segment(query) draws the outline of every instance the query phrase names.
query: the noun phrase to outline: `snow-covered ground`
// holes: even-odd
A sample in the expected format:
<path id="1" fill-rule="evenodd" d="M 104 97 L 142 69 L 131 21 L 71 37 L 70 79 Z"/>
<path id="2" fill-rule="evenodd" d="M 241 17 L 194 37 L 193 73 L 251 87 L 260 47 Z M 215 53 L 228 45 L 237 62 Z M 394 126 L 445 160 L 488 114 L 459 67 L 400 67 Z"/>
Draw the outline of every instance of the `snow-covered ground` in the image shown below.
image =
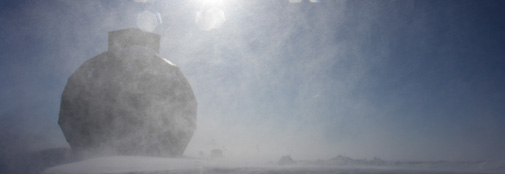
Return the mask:
<path id="1" fill-rule="evenodd" d="M 115 156 L 111 157 L 104 157 L 89 159 L 77 162 L 61 165 L 46 169 L 43 174 L 98 174 L 105 173 L 109 174 L 134 173 L 150 174 L 154 173 L 158 174 L 163 173 L 180 173 L 215 174 L 228 173 L 259 174 L 263 173 L 282 174 L 330 173 L 339 174 L 438 174 L 452 174 L 463 173 L 468 174 L 501 173 L 505 173 L 503 169 L 503 163 L 495 163 L 497 168 L 476 168 L 471 164 L 454 162 L 438 163 L 434 165 L 429 162 L 418 162 L 414 164 L 408 163 L 404 164 L 396 163 L 376 165 L 370 164 L 337 164 L 334 159 L 325 161 L 302 161 L 286 165 L 280 165 L 276 163 L 265 164 L 255 163 L 240 163 L 236 161 L 223 159 L 216 160 L 181 158 L 164 158 L 131 156 Z M 449 165 L 444 167 L 443 165 Z"/>

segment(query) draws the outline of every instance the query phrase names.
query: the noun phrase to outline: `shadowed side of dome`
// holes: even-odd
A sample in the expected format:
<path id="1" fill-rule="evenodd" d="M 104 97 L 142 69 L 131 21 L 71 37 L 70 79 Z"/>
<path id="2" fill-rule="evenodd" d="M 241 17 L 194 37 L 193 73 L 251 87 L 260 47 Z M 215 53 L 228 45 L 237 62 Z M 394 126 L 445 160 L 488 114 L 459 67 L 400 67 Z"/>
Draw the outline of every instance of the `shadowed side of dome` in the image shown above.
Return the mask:
<path id="1" fill-rule="evenodd" d="M 83 63 L 69 78 L 62 95 L 60 111 L 59 124 L 73 152 L 82 157 L 112 155 L 181 156 L 186 148 L 196 128 L 197 102 L 190 85 L 178 67 L 158 55 L 153 49 L 159 49 L 159 35 L 135 29 L 128 29 L 109 32 L 109 51 L 99 55 Z"/>

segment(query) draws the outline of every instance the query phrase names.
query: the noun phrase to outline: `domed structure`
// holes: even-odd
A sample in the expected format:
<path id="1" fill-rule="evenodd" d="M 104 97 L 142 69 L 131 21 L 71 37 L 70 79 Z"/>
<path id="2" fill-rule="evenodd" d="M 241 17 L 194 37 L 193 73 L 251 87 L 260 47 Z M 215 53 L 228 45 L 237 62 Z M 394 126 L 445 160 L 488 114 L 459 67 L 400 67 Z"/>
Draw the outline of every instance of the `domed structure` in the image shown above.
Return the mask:
<path id="1" fill-rule="evenodd" d="M 62 95 L 59 118 L 58 122 L 64 134 L 74 153 L 82 156 L 97 155 L 137 155 L 160 156 L 177 156 L 182 155 L 196 128 L 197 102 L 190 85 L 177 66 L 158 55 L 160 36 L 156 34 L 136 29 L 126 29 L 109 32 L 109 50 L 83 63 L 69 78 Z"/>

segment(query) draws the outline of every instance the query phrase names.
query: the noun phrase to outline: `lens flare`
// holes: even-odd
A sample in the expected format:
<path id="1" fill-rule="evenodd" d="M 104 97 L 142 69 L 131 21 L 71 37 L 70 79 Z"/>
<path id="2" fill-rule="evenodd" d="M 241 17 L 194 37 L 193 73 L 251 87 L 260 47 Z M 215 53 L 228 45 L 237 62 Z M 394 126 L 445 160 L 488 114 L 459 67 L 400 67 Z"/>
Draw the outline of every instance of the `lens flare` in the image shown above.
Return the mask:
<path id="1" fill-rule="evenodd" d="M 140 13 L 139 13 L 137 17 L 137 26 L 141 29 L 146 31 L 153 32 L 156 28 L 161 22 L 161 17 L 158 15 L 154 13 L 148 11 L 144 11 Z"/>

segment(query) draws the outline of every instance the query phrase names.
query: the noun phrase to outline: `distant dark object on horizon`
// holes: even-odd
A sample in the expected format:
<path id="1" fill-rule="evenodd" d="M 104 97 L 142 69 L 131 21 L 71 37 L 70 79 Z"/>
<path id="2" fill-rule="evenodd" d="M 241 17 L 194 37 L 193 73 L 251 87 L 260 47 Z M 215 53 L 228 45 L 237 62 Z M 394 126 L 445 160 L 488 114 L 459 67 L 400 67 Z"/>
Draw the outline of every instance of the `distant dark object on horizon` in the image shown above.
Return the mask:
<path id="1" fill-rule="evenodd" d="M 279 159 L 278 164 L 281 165 L 287 165 L 296 163 L 296 161 L 294 161 L 290 155 L 285 155 L 287 156 L 283 156 Z"/>
<path id="2" fill-rule="evenodd" d="M 59 119 L 59 124 L 74 153 L 80 156 L 110 155 L 178 156 L 182 155 L 196 128 L 197 108 L 197 102 L 190 85 L 177 66 L 158 55 L 160 36 L 156 34 L 136 29 L 126 29 L 109 32 L 109 50 L 83 63 L 69 78 L 62 95 Z"/>
<path id="3" fill-rule="evenodd" d="M 211 158 L 221 158 L 225 157 L 223 155 L 223 151 L 219 149 L 213 149 L 211 152 Z"/>

